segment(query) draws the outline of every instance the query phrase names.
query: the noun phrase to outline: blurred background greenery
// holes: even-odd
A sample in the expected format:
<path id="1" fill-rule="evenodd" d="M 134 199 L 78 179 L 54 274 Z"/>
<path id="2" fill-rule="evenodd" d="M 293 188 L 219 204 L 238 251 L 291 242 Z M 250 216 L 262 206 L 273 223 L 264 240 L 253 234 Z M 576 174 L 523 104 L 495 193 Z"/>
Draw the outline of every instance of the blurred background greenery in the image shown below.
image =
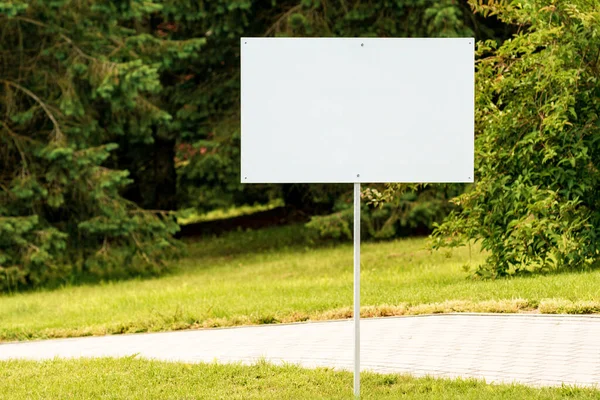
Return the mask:
<path id="1" fill-rule="evenodd" d="M 577 121 L 581 103 L 598 92 L 596 80 L 581 87 L 573 80 L 573 90 L 559 108 L 543 109 L 569 90 L 569 79 L 592 78 L 597 67 L 598 40 L 593 27 L 599 15 L 588 2 L 530 1 L 519 3 L 448 0 L 235 0 L 19 1 L 0 1 L 0 290 L 29 288 L 77 281 L 81 276 L 118 277 L 160 274 L 167 260 L 184 250 L 178 237 L 302 221 L 323 240 L 348 240 L 351 228 L 351 185 L 240 185 L 240 73 L 239 40 L 241 36 L 364 37 L 475 37 L 479 42 L 478 60 L 495 59 L 478 70 L 477 134 L 478 160 L 492 160 L 490 145 L 513 147 L 512 161 L 532 138 L 524 135 L 553 116 L 572 125 L 549 125 L 552 132 L 566 132 L 553 137 L 555 147 L 538 142 L 536 149 L 559 154 L 570 134 L 596 128 L 595 110 L 588 107 Z M 369 185 L 363 210 L 364 236 L 370 240 L 428 234 L 452 212 L 453 218 L 436 231 L 439 246 L 459 243 L 445 239 L 460 234 L 461 240 L 483 239 L 483 249 L 492 252 L 490 277 L 516 270 L 513 265 L 533 260 L 542 270 L 552 263 L 574 267 L 590 266 L 595 253 L 595 230 L 583 227 L 571 235 L 570 245 L 560 248 L 562 228 L 547 224 L 542 227 L 561 231 L 554 237 L 542 237 L 535 228 L 523 234 L 541 236 L 518 250 L 530 258 L 510 256 L 512 228 L 540 208 L 541 195 L 530 188 L 550 188 L 561 207 L 540 218 L 546 221 L 590 221 L 596 199 L 585 204 L 576 202 L 594 190 L 594 179 L 577 188 L 572 183 L 595 170 L 596 142 L 581 135 L 586 145 L 566 149 L 590 156 L 557 165 L 572 179 L 556 183 L 538 179 L 534 169 L 543 165 L 530 153 L 522 153 L 528 163 L 511 165 L 503 158 L 493 166 L 478 161 L 476 177 L 488 183 L 496 170 L 504 177 L 499 187 L 486 186 L 479 192 L 463 185 Z M 491 84 L 517 70 L 532 85 L 560 75 L 560 66 L 577 70 L 576 64 L 588 68 L 575 77 L 563 75 L 555 93 L 543 99 L 546 88 L 520 92 L 518 78 L 510 88 Z M 510 204 L 484 210 L 483 203 L 492 204 L 489 193 L 514 193 L 513 181 L 528 185 Z M 482 122 L 521 106 L 534 118 L 519 115 L 514 121 L 495 119 L 491 132 Z M 465 192 L 479 194 L 478 200 L 448 202 Z M 484 220 L 485 211 L 497 216 L 512 215 L 511 220 Z M 586 254 L 576 254 L 573 245 L 586 243 Z M 538 66 L 518 69 L 535 56 Z M 495 225 L 500 233 L 488 234 L 483 228 Z"/>

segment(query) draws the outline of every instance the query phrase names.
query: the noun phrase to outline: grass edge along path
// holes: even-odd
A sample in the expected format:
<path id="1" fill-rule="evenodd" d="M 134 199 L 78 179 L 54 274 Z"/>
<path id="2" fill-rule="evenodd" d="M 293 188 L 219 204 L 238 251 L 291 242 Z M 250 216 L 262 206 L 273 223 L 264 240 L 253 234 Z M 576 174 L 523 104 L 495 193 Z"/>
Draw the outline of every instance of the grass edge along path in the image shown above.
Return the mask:
<path id="1" fill-rule="evenodd" d="M 323 246 L 311 241 L 302 225 L 247 231 L 231 232 L 225 235 L 188 242 L 188 256 L 177 261 L 171 273 L 152 279 L 138 279 L 82 285 L 69 285 L 57 289 L 0 295 L 0 341 L 7 341 L 205 328 L 352 318 L 352 245 L 347 243 Z M 479 251 L 465 248 L 431 252 L 424 237 L 384 242 L 366 242 L 362 247 L 362 317 L 402 316 L 456 312 L 509 313 L 584 314 L 600 313 L 600 270 L 488 280 L 472 280 L 463 267 L 481 262 L 484 257 Z"/>
<path id="2" fill-rule="evenodd" d="M 353 317 L 352 306 L 315 313 L 296 312 L 289 314 L 265 317 L 237 316 L 230 318 L 208 319 L 200 323 L 194 322 L 174 321 L 170 324 L 158 323 L 143 324 L 139 322 L 109 324 L 96 327 L 70 328 L 59 328 L 45 329 L 35 333 L 12 331 L 0 337 L 0 342 L 94 336 L 135 333 L 156 332 L 192 329 L 200 329 L 303 322 L 349 319 Z M 539 304 L 522 299 L 494 300 L 477 302 L 457 300 L 451 300 L 439 303 L 409 305 L 405 304 L 393 305 L 365 306 L 361 307 L 361 318 L 412 316 L 451 313 L 524 313 L 585 315 L 600 313 L 600 302 L 588 301 L 575 301 L 551 299 L 542 300 Z"/>
<path id="3" fill-rule="evenodd" d="M 0 398 L 10 400 L 57 398 L 84 399 L 91 398 L 140 399 L 152 398 L 175 399 L 183 398 L 250 399 L 352 399 L 352 373 L 328 368 L 306 369 L 288 364 L 277 366 L 263 361 L 253 365 L 205 363 L 191 364 L 127 358 L 107 358 L 37 361 L 12 360 L 0 362 Z M 363 399 L 389 399 L 402 397 L 408 399 L 550 399 L 596 399 L 600 397 L 600 390 L 567 386 L 538 388 L 515 384 L 486 384 L 483 380 L 469 379 L 447 379 L 428 377 L 417 378 L 405 375 L 364 372 L 361 377 Z"/>

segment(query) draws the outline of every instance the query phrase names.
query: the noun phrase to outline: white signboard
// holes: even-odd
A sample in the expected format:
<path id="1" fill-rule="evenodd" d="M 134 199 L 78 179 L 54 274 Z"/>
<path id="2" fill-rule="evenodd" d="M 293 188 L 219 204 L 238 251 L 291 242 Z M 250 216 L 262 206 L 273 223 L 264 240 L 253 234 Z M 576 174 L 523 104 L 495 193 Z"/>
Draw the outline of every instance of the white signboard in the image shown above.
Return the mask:
<path id="1" fill-rule="evenodd" d="M 241 38 L 241 183 L 473 182 L 474 144 L 474 40 L 466 38 L 451 39 L 350 38 Z"/>

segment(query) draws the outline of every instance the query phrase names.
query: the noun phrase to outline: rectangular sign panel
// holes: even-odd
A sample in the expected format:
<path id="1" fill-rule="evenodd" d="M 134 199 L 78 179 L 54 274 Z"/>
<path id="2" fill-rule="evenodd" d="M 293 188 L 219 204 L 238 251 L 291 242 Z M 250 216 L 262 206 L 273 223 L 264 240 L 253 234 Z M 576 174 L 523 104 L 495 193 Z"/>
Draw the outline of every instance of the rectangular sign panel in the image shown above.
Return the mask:
<path id="1" fill-rule="evenodd" d="M 460 182 L 472 182 L 474 165 L 474 40 L 468 38 L 448 39 L 376 38 L 241 38 L 241 183 Z"/>

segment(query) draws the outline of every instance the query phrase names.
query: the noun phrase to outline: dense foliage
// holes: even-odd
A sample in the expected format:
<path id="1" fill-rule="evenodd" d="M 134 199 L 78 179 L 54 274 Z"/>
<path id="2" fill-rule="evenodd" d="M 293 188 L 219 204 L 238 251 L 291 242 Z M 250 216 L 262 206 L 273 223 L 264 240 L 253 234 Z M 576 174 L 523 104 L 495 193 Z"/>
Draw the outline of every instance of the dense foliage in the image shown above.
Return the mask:
<path id="1" fill-rule="evenodd" d="M 362 193 L 363 199 L 361 209 L 361 238 L 366 239 L 388 239 L 401 236 L 430 234 L 437 223 L 441 223 L 448 214 L 457 207 L 448 200 L 464 192 L 464 185 L 454 184 L 437 184 L 433 185 L 413 184 L 388 185 L 381 193 L 375 184 L 363 189 Z M 334 213 L 322 216 L 313 216 L 306 226 L 317 233 L 322 238 L 348 240 L 352 238 L 353 213 L 353 199 L 349 196 L 341 196 L 334 208 Z"/>
<path id="2" fill-rule="evenodd" d="M 196 11 L 190 7 L 183 18 L 213 25 L 203 28 L 210 33 L 202 53 L 212 56 L 203 60 L 203 73 L 195 77 L 200 89 L 184 101 L 206 114 L 207 118 L 195 117 L 196 133 L 186 135 L 187 145 L 181 146 L 178 156 L 179 207 L 194 207 L 200 210 L 283 197 L 286 203 L 310 211 L 331 208 L 340 197 L 352 191 L 351 186 L 335 185 L 288 185 L 276 186 L 240 185 L 239 180 L 239 58 L 238 48 L 240 36 L 316 36 L 339 37 L 371 36 L 384 37 L 438 37 L 475 36 L 482 39 L 501 39 L 507 35 L 508 28 L 493 18 L 487 19 L 474 15 L 466 1 L 446 0 L 402 0 L 390 1 L 338 0 L 322 1 L 316 0 L 260 2 L 245 0 L 240 2 L 216 1 L 204 6 L 203 18 L 196 17 Z"/>
<path id="3" fill-rule="evenodd" d="M 155 272 L 161 269 L 161 260 L 175 249 L 170 235 L 178 229 L 172 217 L 161 211 L 146 211 L 122 196 L 123 189 L 132 182 L 129 171 L 121 169 L 128 153 L 144 153 L 144 148 L 168 139 L 173 117 L 160 108 L 162 87 L 161 79 L 183 59 L 195 58 L 205 39 L 177 41 L 157 37 L 152 25 L 160 22 L 162 7 L 145 1 L 115 2 L 32 1 L 26 2 L 0 2 L 0 290 L 62 282 L 78 275 L 117 276 Z M 159 175 L 156 162 L 146 174 Z M 169 157 L 168 147 L 160 157 Z"/>
<path id="4" fill-rule="evenodd" d="M 62 282 L 86 275 L 109 277 L 160 271 L 162 259 L 175 250 L 171 236 L 177 229 L 170 211 L 190 206 L 202 210 L 283 197 L 289 205 L 331 208 L 347 188 L 343 186 L 243 185 L 239 184 L 239 37 L 246 36 L 463 36 L 493 37 L 505 34 L 503 25 L 473 15 L 465 1 L 398 0 L 389 2 L 351 1 L 153 0 L 105 1 L 0 1 L 0 290 Z"/>
<path id="5" fill-rule="evenodd" d="M 436 231 L 437 245 L 457 245 L 469 240 L 478 240 L 490 255 L 477 272 L 484 276 L 500 276 L 519 272 L 590 268 L 598 265 L 600 222 L 600 194 L 598 190 L 600 158 L 599 114 L 600 110 L 600 9 L 596 1 L 574 0 L 531 0 L 518 3 L 491 2 L 486 5 L 474 4 L 481 15 L 496 15 L 505 22 L 519 27 L 519 33 L 499 46 L 490 41 L 479 43 L 476 79 L 476 184 L 472 190 L 458 197 L 455 202 L 463 208 L 455 214 Z"/>

